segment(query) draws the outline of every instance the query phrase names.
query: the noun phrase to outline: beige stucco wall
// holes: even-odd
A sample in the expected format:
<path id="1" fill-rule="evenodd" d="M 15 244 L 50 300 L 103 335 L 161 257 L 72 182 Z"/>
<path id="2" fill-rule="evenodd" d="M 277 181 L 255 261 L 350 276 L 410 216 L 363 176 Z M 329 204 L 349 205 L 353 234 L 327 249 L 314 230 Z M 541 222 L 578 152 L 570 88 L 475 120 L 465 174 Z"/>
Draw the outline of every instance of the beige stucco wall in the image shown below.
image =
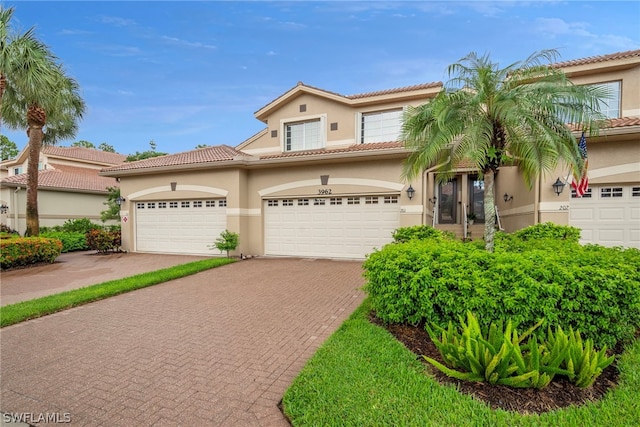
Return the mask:
<path id="1" fill-rule="evenodd" d="M 570 76 L 573 83 L 580 85 L 586 84 L 603 83 L 617 81 L 622 81 L 621 91 L 622 95 L 621 103 L 622 117 L 631 116 L 640 116 L 640 66 L 636 66 L 632 68 L 621 70 L 616 70 L 594 74 L 581 75 L 577 76 Z"/>
<path id="2" fill-rule="evenodd" d="M 263 244 L 264 227 L 263 212 L 264 199 L 290 197 L 318 197 L 320 190 L 331 192 L 331 196 L 400 194 L 401 226 L 420 224 L 422 219 L 422 204 L 423 189 L 418 181 L 412 183 L 416 193 L 412 200 L 407 199 L 406 190 L 409 185 L 401 180 L 402 159 L 397 158 L 363 161 L 351 160 L 334 163 L 324 162 L 305 165 L 295 164 L 275 164 L 270 166 L 251 169 L 212 169 L 200 171 L 130 177 L 122 177 L 120 183 L 121 193 L 126 199 L 121 212 L 129 220 L 122 224 L 123 249 L 134 250 L 135 202 L 154 200 L 180 200 L 219 197 L 227 197 L 227 229 L 240 233 L 240 245 L 235 253 L 260 255 L 264 253 Z M 329 175 L 328 186 L 321 185 L 320 175 Z M 171 182 L 177 182 L 176 191 L 171 191 Z"/>
<path id="3" fill-rule="evenodd" d="M 56 191 L 38 190 L 39 226 L 46 227 L 62 225 L 68 220 L 86 218 L 97 224 L 104 224 L 100 219 L 100 213 L 106 209 L 105 203 L 108 198 L 105 194 L 76 193 Z M 2 202 L 9 206 L 8 212 L 0 217 L 0 221 L 23 235 L 26 229 L 26 192 L 24 187 L 17 191 L 13 188 L 3 188 L 1 194 Z M 117 222 L 110 221 L 105 224 L 117 224 Z"/>

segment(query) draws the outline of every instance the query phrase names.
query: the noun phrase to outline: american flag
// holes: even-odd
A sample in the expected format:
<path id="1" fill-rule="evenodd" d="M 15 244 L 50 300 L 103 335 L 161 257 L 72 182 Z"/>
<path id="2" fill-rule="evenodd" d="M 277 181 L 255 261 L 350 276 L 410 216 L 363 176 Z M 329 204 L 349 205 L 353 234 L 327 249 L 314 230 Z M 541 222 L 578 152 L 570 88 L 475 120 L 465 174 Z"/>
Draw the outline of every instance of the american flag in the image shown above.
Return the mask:
<path id="1" fill-rule="evenodd" d="M 584 168 L 582 176 L 578 176 L 574 173 L 572 184 L 571 182 L 572 187 L 575 191 L 577 197 L 581 197 L 587 192 L 588 186 L 588 178 L 587 174 L 588 164 L 587 149 L 586 140 L 584 132 L 583 132 L 579 141 L 578 146 L 581 156 L 584 161 Z"/>

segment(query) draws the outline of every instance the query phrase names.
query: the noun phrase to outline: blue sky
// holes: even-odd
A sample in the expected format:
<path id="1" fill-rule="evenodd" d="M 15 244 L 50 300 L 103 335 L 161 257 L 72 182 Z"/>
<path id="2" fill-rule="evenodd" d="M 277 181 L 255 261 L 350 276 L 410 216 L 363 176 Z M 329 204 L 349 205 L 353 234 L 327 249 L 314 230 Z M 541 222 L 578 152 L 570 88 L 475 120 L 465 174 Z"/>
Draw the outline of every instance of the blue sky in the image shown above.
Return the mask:
<path id="1" fill-rule="evenodd" d="M 3 2 L 4 7 L 15 6 L 13 26 L 23 31 L 35 25 L 38 37 L 59 57 L 68 73 L 78 81 L 88 109 L 75 139 L 59 143 L 66 146 L 77 140 L 111 144 L 120 153 L 129 154 L 150 149 L 149 141 L 154 140 L 158 151 L 173 153 L 194 149 L 198 144 L 235 146 L 265 127 L 253 113 L 300 82 L 346 95 L 446 80 L 445 68 L 470 52 L 490 53 L 493 60 L 504 65 L 523 59 L 536 50 L 558 48 L 562 61 L 640 48 L 640 1 L 593 1 L 393 2 L 383 1 L 181 2 L 159 1 L 119 2 Z M 22 149 L 27 141 L 25 133 L 9 131 L 3 126 L 2 131 Z"/>

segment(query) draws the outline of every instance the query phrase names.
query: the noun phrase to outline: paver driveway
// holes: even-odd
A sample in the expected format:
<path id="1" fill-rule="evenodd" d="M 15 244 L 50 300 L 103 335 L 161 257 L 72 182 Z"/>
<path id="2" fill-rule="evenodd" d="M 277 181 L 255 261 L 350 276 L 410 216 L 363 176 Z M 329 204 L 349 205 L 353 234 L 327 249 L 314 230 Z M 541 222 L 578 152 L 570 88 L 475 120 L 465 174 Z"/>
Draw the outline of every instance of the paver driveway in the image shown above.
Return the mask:
<path id="1" fill-rule="evenodd" d="M 254 259 L 233 264 L 16 325 L 0 330 L 1 392 L 0 410 L 6 413 L 55 414 L 60 420 L 70 416 L 72 425 L 101 426 L 220 426 L 288 426 L 276 405 L 288 386 L 320 344 L 363 300 L 361 262 L 299 259 Z"/>

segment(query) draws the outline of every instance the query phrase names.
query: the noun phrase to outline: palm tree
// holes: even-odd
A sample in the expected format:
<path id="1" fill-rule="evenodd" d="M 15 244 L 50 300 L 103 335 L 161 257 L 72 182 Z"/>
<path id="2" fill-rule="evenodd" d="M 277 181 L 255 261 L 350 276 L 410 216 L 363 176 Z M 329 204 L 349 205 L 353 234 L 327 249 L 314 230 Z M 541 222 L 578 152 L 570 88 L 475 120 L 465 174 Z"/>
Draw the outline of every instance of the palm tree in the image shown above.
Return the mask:
<path id="1" fill-rule="evenodd" d="M 0 7 L 0 123 L 12 129 L 22 128 L 27 130 L 29 148 L 29 157 L 27 171 L 27 222 L 26 235 L 39 235 L 39 224 L 37 198 L 39 156 L 43 144 L 54 144 L 61 139 L 74 137 L 77 130 L 77 122 L 84 113 L 85 105 L 78 93 L 79 87 L 76 81 L 66 75 L 62 67 L 46 45 L 36 39 L 33 28 L 22 34 L 17 34 L 11 31 L 10 22 L 14 9 Z"/>
<path id="2" fill-rule="evenodd" d="M 406 146 L 411 152 L 404 166 L 404 178 L 414 178 L 427 168 L 432 166 L 438 174 L 437 179 L 442 182 L 452 178 L 462 162 L 472 163 L 484 179 L 485 249 L 492 252 L 494 247 L 495 221 L 494 177 L 499 168 L 506 163 L 517 165 L 530 189 L 538 176 L 553 171 L 560 161 L 579 173 L 585 167 L 571 129 L 566 123 L 596 135 L 604 117 L 598 112 L 606 94 L 601 87 L 574 85 L 562 71 L 552 65 L 559 55 L 556 50 L 544 50 L 533 54 L 525 60 L 514 63 L 504 68 L 499 68 L 499 64 L 491 62 L 488 55 L 480 57 L 473 52 L 448 67 L 449 81 L 441 92 L 429 103 L 408 109 L 404 118 L 402 137 Z"/>

